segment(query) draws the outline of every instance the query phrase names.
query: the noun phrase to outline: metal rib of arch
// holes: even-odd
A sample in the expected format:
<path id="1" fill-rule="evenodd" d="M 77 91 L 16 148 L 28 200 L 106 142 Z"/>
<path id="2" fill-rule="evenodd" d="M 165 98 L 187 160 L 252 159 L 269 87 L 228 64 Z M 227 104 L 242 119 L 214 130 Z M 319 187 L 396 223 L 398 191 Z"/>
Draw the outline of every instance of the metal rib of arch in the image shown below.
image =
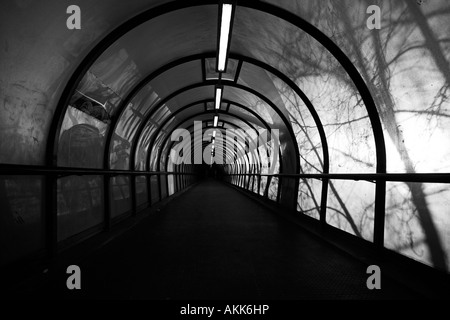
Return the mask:
<path id="1" fill-rule="evenodd" d="M 262 94 L 251 88 L 246 87 L 242 85 L 237 84 L 232 81 L 222 80 L 221 83 L 226 86 L 233 87 L 246 91 L 254 95 L 263 101 L 273 109 L 278 115 L 280 117 L 289 133 L 296 155 L 296 172 L 299 172 L 299 151 L 298 147 L 293 130 L 284 114 L 274 105 L 274 103 L 267 98 Z M 174 92 L 167 96 L 163 99 L 159 101 L 157 105 L 146 115 L 144 119 L 140 124 L 136 132 L 136 137 L 138 137 L 141 135 L 146 123 L 147 123 L 153 114 L 162 106 L 171 99 L 188 90 L 205 86 L 214 86 L 219 82 L 215 80 L 206 80 L 201 83 L 197 84 L 189 85 Z M 135 153 L 136 147 L 133 147 L 132 152 Z M 140 139 L 136 138 L 134 145 Z"/>
<path id="2" fill-rule="evenodd" d="M 364 81 L 359 73 L 348 58 L 336 44 L 318 29 L 303 19 L 290 12 L 270 4 L 262 2 L 255 2 L 248 0 L 241 0 L 238 5 L 267 13 L 287 21 L 308 33 L 326 48 L 339 62 L 344 68 L 360 93 L 367 110 L 374 134 L 377 162 L 376 173 L 386 173 L 386 155 L 384 139 L 381 123 L 375 104 Z M 148 10 L 127 21 L 109 34 L 94 47 L 78 67 L 68 82 L 60 98 L 50 129 L 47 150 L 47 163 L 50 167 L 56 165 L 55 153 L 57 149 L 58 139 L 63 117 L 75 88 L 85 73 L 102 52 L 121 36 L 146 21 L 169 12 L 189 7 L 217 3 L 213 1 L 187 0 L 182 2 L 171 2 Z M 383 245 L 384 221 L 384 209 L 386 182 L 377 180 L 376 187 L 375 214 L 375 227 L 374 242 Z"/>
<path id="3" fill-rule="evenodd" d="M 167 135 L 163 141 L 160 146 L 161 152 L 155 152 L 160 155 L 160 157 L 157 161 L 158 167 L 157 169 L 159 172 L 160 168 L 162 154 L 162 151 L 168 140 L 171 136 L 174 130 L 171 130 Z M 222 111 L 217 113 L 224 114 L 225 114 L 238 119 L 254 130 L 256 130 L 252 124 L 238 116 L 227 113 Z M 204 114 L 206 113 L 199 113 L 191 116 L 183 120 L 185 121 L 182 122 L 186 122 L 199 116 Z M 234 126 L 231 122 L 224 120 L 223 121 L 225 122 L 233 125 Z M 149 147 L 149 154 L 151 150 Z M 170 151 L 170 147 L 169 149 L 168 153 Z"/>
<path id="4" fill-rule="evenodd" d="M 174 142 L 173 140 L 168 148 L 168 153 L 164 155 L 161 154 L 161 158 L 166 158 L 166 168 L 165 168 L 167 171 L 167 165 L 168 161 L 167 161 L 170 156 L 170 154 L 169 153 L 175 141 Z M 232 152 L 227 152 L 227 147 L 229 147 L 225 144 L 220 144 L 215 148 L 225 148 L 224 151 L 224 155 L 230 155 L 234 153 Z M 261 162 L 260 156 L 258 150 L 256 150 L 257 152 L 256 159 L 257 159 L 260 164 Z M 202 147 L 205 145 L 209 144 L 211 142 L 205 141 L 201 141 L 202 145 Z M 245 147 L 244 145 L 241 145 L 241 141 L 237 141 L 236 143 L 239 144 L 242 149 L 246 148 Z M 230 125 L 235 126 L 237 129 L 238 127 L 232 123 L 225 120 L 224 122 L 228 123 Z M 216 129 L 218 128 L 212 127 L 205 127 L 204 130 L 212 129 Z M 199 144 L 201 142 L 197 141 L 194 141 L 194 145 L 195 143 Z M 244 155 L 247 157 L 247 161 L 251 162 L 246 154 Z M 192 126 L 191 126 L 186 129 L 189 130 Z M 242 137 L 244 141 L 244 139 L 246 138 Z M 230 159 L 230 163 L 232 162 Z"/>
<path id="5" fill-rule="evenodd" d="M 198 101 L 191 103 L 186 106 L 179 109 L 175 112 L 170 115 L 167 118 L 153 134 L 153 136 L 149 144 L 148 151 L 152 150 L 152 148 L 159 132 L 163 129 L 164 125 L 172 118 L 176 116 L 179 113 L 193 105 L 196 105 L 205 101 L 210 101 L 208 100 L 204 100 L 202 101 Z M 250 109 L 238 103 L 236 103 L 226 100 L 227 103 L 239 106 L 241 108 L 249 112 L 257 118 L 265 127 L 269 131 L 270 127 L 257 113 Z M 210 111 L 206 111 L 199 114 L 214 114 L 216 113 L 215 109 Z M 150 152 L 148 152 L 147 157 L 147 168 L 149 168 L 150 158 Z M 232 114 L 232 113 L 220 110 L 220 113 L 227 114 Z M 134 146 L 134 151 L 133 155 L 135 155 L 136 143 Z M 181 120 L 180 123 L 184 121 L 185 120 Z"/>
<path id="6" fill-rule="evenodd" d="M 341 50 L 325 35 L 318 29 L 303 19 L 285 10 L 269 4 L 260 2 L 256 4 L 250 1 L 241 0 L 238 5 L 267 13 L 273 15 L 289 22 L 308 33 L 332 53 L 345 69 L 355 84 L 361 94 L 369 113 L 369 117 L 375 132 L 375 141 L 377 148 L 377 172 L 385 172 L 385 155 L 384 140 L 378 115 L 375 105 L 368 89 L 358 72 L 351 62 Z M 49 143 L 49 150 L 48 154 L 51 154 L 48 160 L 49 164 L 53 165 L 55 148 L 57 133 L 60 129 L 63 114 L 76 85 L 87 70 L 106 48 L 126 33 L 144 22 L 169 12 L 195 6 L 213 4 L 217 3 L 213 1 L 191 1 L 188 0 L 178 3 L 173 2 L 150 9 L 127 21 L 105 37 L 86 57 L 74 73 L 64 91 L 61 97 L 59 105 L 63 108 L 58 108 L 50 132 L 55 139 L 53 143 Z"/>

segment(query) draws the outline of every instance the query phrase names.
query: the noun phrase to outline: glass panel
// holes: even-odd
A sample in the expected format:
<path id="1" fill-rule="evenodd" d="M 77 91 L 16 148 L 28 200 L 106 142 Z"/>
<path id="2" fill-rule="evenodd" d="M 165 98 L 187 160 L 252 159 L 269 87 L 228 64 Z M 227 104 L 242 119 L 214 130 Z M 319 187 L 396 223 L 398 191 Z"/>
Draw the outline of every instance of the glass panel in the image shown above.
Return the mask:
<path id="1" fill-rule="evenodd" d="M 174 123 L 173 121 L 171 126 L 166 125 L 165 129 L 166 129 L 167 133 L 174 129 L 174 127 L 178 125 L 180 121 L 184 121 L 186 119 L 190 118 L 190 117 L 200 113 L 204 112 L 204 106 L 203 104 L 199 104 L 191 107 L 179 113 L 175 116 L 175 121 Z"/>
<path id="2" fill-rule="evenodd" d="M 364 2 L 355 2 L 350 6 L 343 6 L 337 2 L 330 1 L 317 6 L 312 1 L 309 7 L 294 1 L 285 1 L 283 5 L 288 6 L 289 10 L 311 22 L 336 41 L 339 46 L 359 70 L 372 93 L 382 121 L 386 143 L 388 172 L 449 172 L 450 146 L 448 142 L 450 126 L 450 111 L 448 98 L 450 78 L 448 60 L 450 49 L 448 42 L 450 12 L 448 1 L 428 1 L 426 6 L 417 7 L 425 1 L 405 1 L 401 2 L 379 1 L 381 18 L 383 25 L 379 32 L 374 32 L 366 27 L 367 16 L 365 12 L 368 4 Z M 294 59 L 282 59 L 287 67 L 295 65 L 297 70 L 301 70 L 295 58 L 301 50 L 305 52 L 302 60 L 309 60 L 311 66 L 316 65 L 328 75 L 337 75 L 327 60 L 320 54 L 311 55 L 299 41 L 298 46 L 289 47 L 282 43 L 275 42 L 275 47 L 283 48 L 285 55 Z M 397 23 L 404 17 L 408 17 L 408 23 Z M 282 30 L 283 35 L 287 35 L 285 28 L 279 28 L 278 35 Z M 348 120 L 358 121 L 356 114 Z M 271 39 L 280 39 L 277 35 L 272 35 Z M 270 0 L 274 4 L 278 5 L 278 1 Z M 256 39 L 263 46 L 267 44 Z M 232 32 L 234 39 L 236 26 Z M 285 37 L 288 41 L 294 37 Z M 260 31 L 261 36 L 266 33 Z"/>
<path id="3" fill-rule="evenodd" d="M 42 209 L 42 205 L 44 178 L 40 176 L 0 176 L 0 205 L 1 209 L 0 220 L 0 266 L 28 256 L 44 249 L 44 215 Z"/>
<path id="4" fill-rule="evenodd" d="M 250 176 L 249 179 L 248 189 L 249 191 L 253 191 L 253 186 L 254 176 Z"/>
<path id="5" fill-rule="evenodd" d="M 130 183 L 130 180 L 128 176 L 115 176 L 110 179 L 111 197 L 111 218 L 114 218 L 131 211 Z"/>
<path id="6" fill-rule="evenodd" d="M 279 18 L 251 9 L 237 7 L 233 28 L 233 41 L 230 50 L 238 52 L 250 46 L 258 53 L 258 58 L 272 66 L 287 76 L 297 84 L 313 104 L 323 124 L 328 141 L 330 156 L 330 172 L 375 172 L 375 148 L 373 132 L 366 108 L 356 87 L 337 60 L 317 41 L 302 30 Z M 291 121 L 296 122 L 295 128 L 298 141 L 309 141 L 305 148 L 312 151 L 305 155 L 305 162 L 310 163 L 311 170 L 321 170 L 320 149 L 317 155 L 313 148 L 320 147 L 320 140 L 315 132 L 315 125 L 303 101 L 284 83 L 269 73 L 248 64 L 243 66 L 240 76 L 243 83 L 262 89 L 282 111 L 291 113 Z M 358 61 L 365 61 L 368 52 L 363 52 L 354 65 L 359 65 Z M 370 63 L 365 73 L 369 75 L 373 73 L 373 64 Z M 367 35 L 357 40 L 357 44 L 366 42 Z M 335 6 L 336 11 L 341 12 L 344 7 Z M 354 28 L 342 34 L 354 34 Z M 379 101 L 378 105 L 383 106 L 385 102 Z M 352 42 L 349 38 L 345 44 Z M 380 87 L 379 82 L 373 86 Z M 381 97 L 385 92 L 380 92 Z M 352 47 L 351 52 L 356 50 Z"/>
<path id="7" fill-rule="evenodd" d="M 132 107 L 137 113 L 141 115 L 145 115 L 157 105 L 161 101 L 161 97 L 154 90 L 152 86 L 148 84 L 141 89 L 133 98 L 130 104 L 126 107 L 128 108 Z"/>
<path id="8" fill-rule="evenodd" d="M 175 180 L 174 175 L 168 175 L 168 184 L 169 192 L 169 196 L 173 194 L 174 194 L 175 190 L 175 184 L 174 186 Z"/>
<path id="9" fill-rule="evenodd" d="M 128 83 L 136 84 L 159 67 L 163 66 L 179 58 L 203 52 L 211 52 L 216 50 L 218 5 L 203 5 L 177 10 L 154 18 L 143 23 L 121 37 L 102 54 L 97 63 L 103 68 L 106 75 L 108 65 L 112 65 L 111 76 L 106 80 L 109 86 L 116 87 L 122 97 L 126 96 L 130 90 Z M 115 72 L 116 66 L 120 66 L 128 72 Z M 118 81 L 128 84 L 126 86 L 112 85 Z M 200 63 L 197 71 L 201 74 L 201 68 Z M 147 39 L 142 41 L 136 41 L 136 39 Z"/>
<path id="10" fill-rule="evenodd" d="M 253 178 L 252 192 L 257 193 L 258 193 L 258 177 L 256 174 Z"/>
<path id="11" fill-rule="evenodd" d="M 150 123 L 147 123 L 140 137 L 138 142 L 138 146 L 136 150 L 135 165 L 135 169 L 141 171 L 142 171 L 146 170 L 147 152 L 151 137 L 151 133 L 152 127 L 154 130 L 154 126 Z"/>
<path id="12" fill-rule="evenodd" d="M 104 213 L 103 194 L 103 180 L 101 176 L 69 176 L 67 177 L 59 178 L 57 184 L 57 211 L 58 241 L 64 240 L 103 222 Z"/>
<path id="13" fill-rule="evenodd" d="M 129 161 L 130 151 L 131 145 L 129 141 L 120 137 L 116 135 L 112 140 L 112 143 L 110 157 L 110 169 L 126 170 L 130 169 L 129 168 Z"/>
<path id="14" fill-rule="evenodd" d="M 162 174 L 160 178 L 161 188 L 161 198 L 164 199 L 167 197 L 167 176 L 163 175 Z"/>
<path id="15" fill-rule="evenodd" d="M 202 81 L 202 74 L 201 61 L 199 60 L 188 62 L 170 69 L 152 80 L 150 84 L 160 97 L 165 97 L 174 92 L 182 88 L 192 84 L 201 83 Z"/>
<path id="16" fill-rule="evenodd" d="M 116 128 L 115 133 L 113 136 L 111 149 L 110 160 L 111 161 L 110 166 L 111 169 L 119 169 L 124 170 L 129 169 L 129 158 L 130 154 L 131 142 L 139 126 L 142 121 L 144 116 L 132 108 L 126 108 L 119 121 Z"/>
<path id="17" fill-rule="evenodd" d="M 159 196 L 159 191 L 158 176 L 154 175 L 152 175 L 150 179 L 151 183 L 151 203 L 153 204 L 159 201 L 160 201 Z"/>
<path id="18" fill-rule="evenodd" d="M 242 66 L 241 70 L 239 74 L 238 84 L 244 85 L 264 94 L 269 100 L 277 106 L 279 110 L 284 111 L 285 107 L 281 98 L 282 92 L 279 92 L 273 81 L 270 77 L 270 74 L 263 69 L 252 64 L 244 62 Z"/>
<path id="19" fill-rule="evenodd" d="M 272 177 L 271 179 L 269 188 L 268 193 L 268 198 L 271 200 L 275 201 L 277 200 L 278 184 L 278 177 Z"/>
<path id="20" fill-rule="evenodd" d="M 290 119 L 293 130 L 296 137 L 297 143 L 299 150 L 301 169 L 301 173 L 323 173 L 323 153 L 322 144 L 319 133 L 315 124 L 311 125 L 307 125 L 307 118 L 309 114 L 305 112 L 301 112 L 297 109 L 290 111 Z M 302 115 L 297 117 L 297 113 Z M 296 113 L 296 117 L 292 115 Z M 365 170 L 361 170 L 362 173 Z"/>
<path id="21" fill-rule="evenodd" d="M 441 269 L 449 271 L 450 261 L 450 184 L 434 183 L 415 183 L 387 182 L 385 230 L 385 246 L 390 249 L 426 264 Z"/>
<path id="22" fill-rule="evenodd" d="M 111 164 L 110 162 L 111 169 L 120 169 L 122 170 L 129 169 L 129 159 L 131 144 L 138 129 L 140 124 L 145 119 L 145 114 L 136 109 L 137 105 L 129 104 L 128 106 L 122 114 L 120 119 L 118 122 L 112 141 L 112 147 L 110 157 Z M 149 122 L 154 125 L 151 127 L 156 127 L 155 125 L 160 123 L 162 119 L 170 113 L 170 110 L 164 104 L 152 117 Z"/>
<path id="23" fill-rule="evenodd" d="M 58 155 L 57 160 L 58 166 L 89 168 L 103 168 L 103 163 L 104 143 L 107 124 L 100 121 L 75 108 L 69 106 L 64 119 L 61 130 L 61 134 L 58 146 Z"/>
<path id="24" fill-rule="evenodd" d="M 136 176 L 136 196 L 137 206 L 142 205 L 148 202 L 147 182 L 146 177 L 144 176 Z"/>
<path id="25" fill-rule="evenodd" d="M 245 120 L 251 123 L 251 124 L 255 124 L 259 127 L 263 128 L 264 126 L 264 124 L 257 118 L 252 114 L 246 110 L 240 107 L 234 105 L 230 105 L 230 107 L 229 112 L 234 115 L 236 115 L 244 120 Z"/>
<path id="26" fill-rule="evenodd" d="M 318 219 L 320 218 L 320 209 L 321 197 L 322 181 L 315 179 L 300 179 L 298 194 L 297 206 L 297 210 L 302 213 L 311 217 Z"/>
<path id="27" fill-rule="evenodd" d="M 167 103 L 168 108 L 173 111 L 177 110 L 182 107 L 187 105 L 190 103 L 194 103 L 199 101 L 203 101 L 208 99 L 212 99 L 214 96 L 215 87 L 210 85 L 206 86 L 203 86 L 188 90 L 181 93 L 171 99 Z"/>
<path id="28" fill-rule="evenodd" d="M 121 104 L 122 100 L 120 96 L 113 90 L 102 82 L 95 74 L 89 71 L 83 77 L 70 101 L 69 105 L 80 110 L 97 119 L 104 122 L 108 122 L 117 110 L 117 107 Z"/>
<path id="29" fill-rule="evenodd" d="M 124 47 L 116 51 L 108 50 L 94 63 L 90 69 L 90 72 L 95 75 L 95 77 L 119 96 L 125 97 L 127 92 L 129 92 L 137 82 L 140 76 L 137 66 L 129 52 Z"/>
<path id="30" fill-rule="evenodd" d="M 331 180 L 329 182 L 327 205 L 327 210 L 326 219 L 327 223 L 340 229 L 364 239 L 371 241 L 373 240 L 374 212 L 375 194 L 375 183 L 363 181 Z"/>
<path id="31" fill-rule="evenodd" d="M 276 123 L 283 127 L 283 122 L 279 116 L 268 104 L 263 101 L 258 97 L 242 89 L 226 86 L 225 85 L 223 93 L 223 99 L 226 99 L 248 107 L 250 108 L 256 113 L 265 121 L 270 125 Z"/>
<path id="32" fill-rule="evenodd" d="M 106 85 L 89 70 L 82 79 L 70 101 L 63 120 L 60 132 L 60 140 L 58 146 L 58 165 L 63 166 L 90 168 L 101 168 L 103 164 L 102 159 L 103 158 L 105 134 L 111 121 L 111 118 L 115 113 L 122 100 L 113 90 Z"/>

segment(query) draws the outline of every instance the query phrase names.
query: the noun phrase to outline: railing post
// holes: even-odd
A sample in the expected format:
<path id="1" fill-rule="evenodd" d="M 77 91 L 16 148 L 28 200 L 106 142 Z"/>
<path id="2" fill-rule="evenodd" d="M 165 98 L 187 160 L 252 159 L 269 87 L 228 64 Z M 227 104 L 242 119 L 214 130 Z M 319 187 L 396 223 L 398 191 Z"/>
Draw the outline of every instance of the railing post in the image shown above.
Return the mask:
<path id="1" fill-rule="evenodd" d="M 110 175 L 106 174 L 103 177 L 103 186 L 104 214 L 104 229 L 105 231 L 109 231 L 111 226 L 111 218 L 110 203 L 111 199 L 110 186 Z"/>
<path id="2" fill-rule="evenodd" d="M 159 172 L 157 175 L 157 180 L 158 188 L 159 200 L 157 201 L 162 201 L 162 192 L 161 188 L 162 190 L 161 185 L 161 175 Z"/>
<path id="3" fill-rule="evenodd" d="M 373 240 L 376 247 L 380 248 L 384 248 L 384 238 L 385 216 L 385 203 L 386 183 L 385 179 L 376 181 L 375 198 L 374 221 L 374 236 Z"/>
<path id="4" fill-rule="evenodd" d="M 45 207 L 46 219 L 45 226 L 46 246 L 48 258 L 52 259 L 56 256 L 58 244 L 57 231 L 57 177 L 54 173 L 50 173 L 46 175 L 45 184 Z"/>
<path id="5" fill-rule="evenodd" d="M 131 212 L 134 217 L 137 213 L 137 204 L 136 185 L 136 176 L 135 174 L 131 174 L 130 176 L 130 180 L 131 206 Z"/>
<path id="6" fill-rule="evenodd" d="M 320 221 L 323 226 L 327 224 L 326 219 L 327 204 L 328 188 L 329 179 L 327 178 L 323 178 L 322 181 L 321 201 L 320 210 Z"/>
<path id="7" fill-rule="evenodd" d="M 151 174 L 147 174 L 146 177 L 147 186 L 148 200 L 148 207 L 151 207 L 152 202 L 151 187 L 151 176 L 152 176 Z"/>
<path id="8" fill-rule="evenodd" d="M 278 184 L 277 193 L 276 202 L 279 203 L 280 201 L 282 185 L 283 178 L 280 176 L 278 176 Z"/>

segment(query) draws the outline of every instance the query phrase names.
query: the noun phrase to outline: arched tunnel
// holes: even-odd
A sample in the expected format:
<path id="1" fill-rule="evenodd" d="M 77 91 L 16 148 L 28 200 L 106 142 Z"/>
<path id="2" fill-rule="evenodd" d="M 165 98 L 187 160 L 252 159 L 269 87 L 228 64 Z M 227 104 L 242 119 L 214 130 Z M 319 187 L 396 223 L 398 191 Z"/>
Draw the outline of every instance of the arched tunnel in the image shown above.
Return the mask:
<path id="1" fill-rule="evenodd" d="M 355 1 L 147 0 L 46 1 L 17 0 L 0 3 L 0 136 L 0 265 L 3 283 L 12 298 L 212 299 L 449 299 L 450 257 L 450 102 L 448 98 L 450 85 L 450 4 L 446 1 Z"/>

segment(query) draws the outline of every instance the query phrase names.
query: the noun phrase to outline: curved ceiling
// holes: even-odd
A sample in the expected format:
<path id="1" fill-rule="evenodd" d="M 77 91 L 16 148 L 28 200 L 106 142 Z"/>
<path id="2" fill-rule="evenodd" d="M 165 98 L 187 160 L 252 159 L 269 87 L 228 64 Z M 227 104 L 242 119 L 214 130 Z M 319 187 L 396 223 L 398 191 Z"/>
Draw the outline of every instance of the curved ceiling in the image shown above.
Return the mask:
<path id="1" fill-rule="evenodd" d="M 234 169 L 247 173 L 253 160 L 261 172 L 269 161 L 267 153 L 278 155 L 280 173 L 371 174 L 389 172 L 401 173 L 404 180 L 416 173 L 447 173 L 450 150 L 448 141 L 448 40 L 448 1 L 440 0 L 424 3 L 419 11 L 411 1 L 379 1 L 385 26 L 380 31 L 367 29 L 367 1 L 333 1 L 235 0 L 226 71 L 219 73 L 216 69 L 221 1 L 203 0 L 166 1 L 162 0 L 78 0 L 82 15 L 81 30 L 66 29 L 68 0 L 13 0 L 0 2 L 0 32 L 3 48 L 0 53 L 0 131 L 0 162 L 4 164 L 44 165 L 52 167 L 67 167 L 132 170 L 168 170 L 173 146 L 183 147 L 188 141 L 172 142 L 172 133 L 177 129 L 186 129 L 191 136 L 195 134 L 193 122 L 203 120 L 202 132 L 207 135 L 214 129 L 213 118 L 218 115 L 218 130 L 245 128 L 279 130 L 280 145 L 274 150 L 255 149 L 238 159 L 235 149 L 221 143 L 218 131 L 216 153 L 236 162 Z M 385 196 L 402 200 L 408 192 L 417 197 L 415 188 L 400 190 L 377 179 L 374 208 L 379 221 L 383 221 Z M 320 175 L 322 179 L 314 193 L 321 195 L 320 210 L 327 208 L 327 175 Z M 294 201 L 299 194 L 287 177 L 280 180 L 281 197 L 290 192 Z M 216 88 L 222 88 L 222 102 L 219 109 L 215 109 Z M 211 144 L 207 137 L 205 141 L 194 141 L 194 145 L 209 151 Z M 346 184 L 340 189 L 347 198 L 355 198 Z M 364 196 L 373 193 L 371 186 L 359 192 Z M 408 205 L 420 209 L 425 200 Z M 365 211 L 366 205 L 362 202 L 356 211 Z M 339 200 L 335 199 L 336 206 L 344 208 Z"/>
<path id="2" fill-rule="evenodd" d="M 339 48 L 317 29 L 304 20 L 281 9 L 268 4 L 243 1 L 233 5 L 226 68 L 223 72 L 218 72 L 216 63 L 220 38 L 221 3 L 214 1 L 185 1 L 166 3 L 139 14 L 122 24 L 100 41 L 79 66 L 62 95 L 52 126 L 56 140 L 48 145 L 48 154 L 52 154 L 50 162 L 56 158 L 59 166 L 72 166 L 140 170 L 158 170 L 171 150 L 162 150 L 173 131 L 189 121 L 212 121 L 215 115 L 221 118 L 235 118 L 235 126 L 244 120 L 256 127 L 279 131 L 280 147 L 280 170 L 284 173 L 300 173 L 300 153 L 297 138 L 299 133 L 295 132 L 286 96 L 293 97 L 301 102 L 308 113 L 319 138 L 318 143 L 322 149 L 322 155 L 318 155 L 324 174 L 329 171 L 329 154 L 326 133 L 319 116 L 311 101 L 295 82 L 280 70 L 280 62 L 274 63 L 275 51 L 279 49 L 273 43 L 274 36 L 260 30 L 263 25 L 275 26 L 279 32 L 288 27 L 295 27 L 305 31 L 303 36 L 318 40 L 314 44 L 349 73 L 349 77 L 363 93 L 361 97 L 366 103 L 368 116 L 373 126 L 378 162 L 384 158 L 384 143 L 377 114 L 372 100 L 357 71 Z M 85 163 L 71 163 L 66 149 L 62 150 L 60 139 L 72 139 L 66 133 L 75 123 L 93 126 L 93 134 L 102 142 L 96 160 Z M 220 106 L 215 107 L 214 103 L 217 87 L 222 90 Z M 83 119 L 86 113 L 98 121 Z M 382 164 L 377 166 L 378 171 L 383 172 L 384 168 Z M 156 155 L 152 166 L 150 156 Z"/>

